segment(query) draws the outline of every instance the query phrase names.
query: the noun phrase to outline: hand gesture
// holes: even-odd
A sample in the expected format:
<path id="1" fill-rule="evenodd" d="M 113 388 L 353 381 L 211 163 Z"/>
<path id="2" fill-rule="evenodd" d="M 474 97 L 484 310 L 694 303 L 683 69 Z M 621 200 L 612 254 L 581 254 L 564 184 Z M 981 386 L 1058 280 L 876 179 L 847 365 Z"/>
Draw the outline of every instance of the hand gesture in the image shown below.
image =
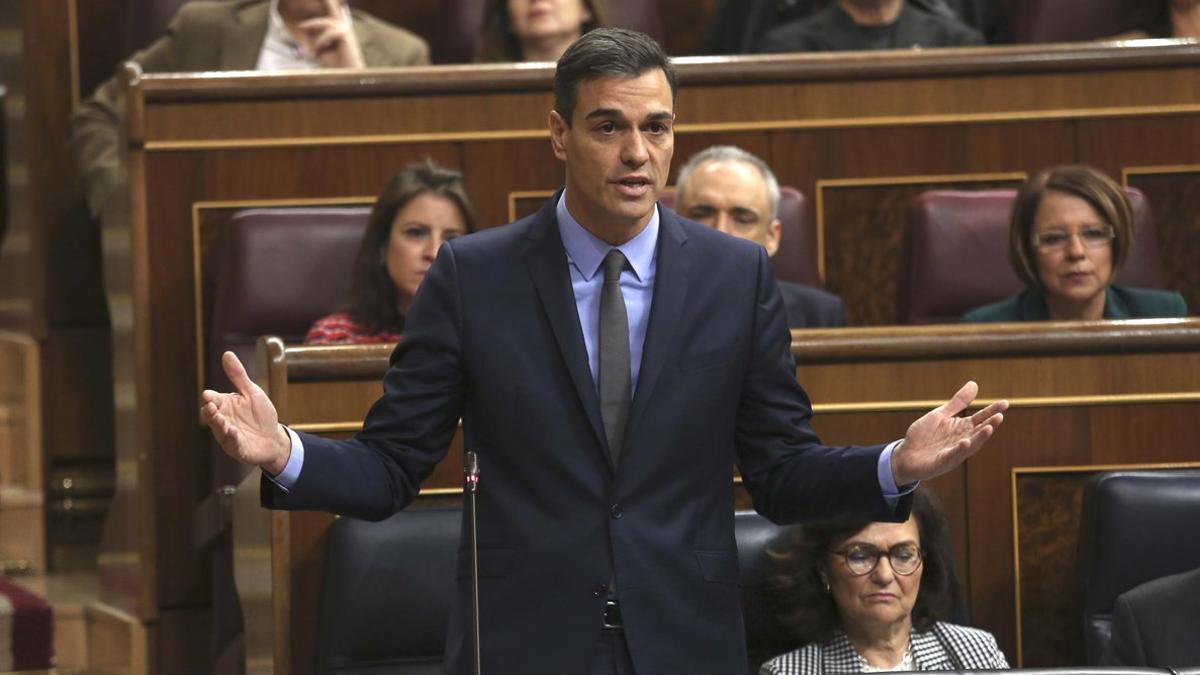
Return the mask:
<path id="1" fill-rule="evenodd" d="M 230 393 L 220 393 L 210 390 L 203 390 L 201 415 L 226 453 L 240 462 L 259 466 L 273 476 L 281 472 L 289 459 L 291 447 L 290 437 L 279 423 L 275 408 L 263 390 L 251 380 L 242 364 L 233 352 L 227 351 L 221 356 L 223 369 L 237 391 Z"/>
<path id="2" fill-rule="evenodd" d="M 364 68 L 365 64 L 357 38 L 352 25 L 343 14 L 340 0 L 323 0 L 325 15 L 305 20 L 297 26 L 303 38 L 304 47 L 326 68 Z"/>
<path id="3" fill-rule="evenodd" d="M 999 400 L 967 418 L 958 416 L 977 397 L 978 385 L 970 380 L 946 403 L 926 414 L 910 425 L 905 438 L 892 454 L 892 471 L 897 485 L 906 485 L 919 480 L 927 480 L 951 471 L 977 451 L 1003 421 L 1003 413 L 1008 407 L 1008 400 Z"/>

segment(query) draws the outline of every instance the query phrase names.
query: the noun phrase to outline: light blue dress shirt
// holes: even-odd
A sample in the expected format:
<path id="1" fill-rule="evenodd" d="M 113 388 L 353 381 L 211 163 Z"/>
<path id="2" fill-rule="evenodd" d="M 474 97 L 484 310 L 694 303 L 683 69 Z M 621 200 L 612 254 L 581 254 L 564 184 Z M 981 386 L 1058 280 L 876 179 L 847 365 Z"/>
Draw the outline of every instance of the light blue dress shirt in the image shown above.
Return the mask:
<path id="1" fill-rule="evenodd" d="M 612 248 L 620 249 L 630 263 L 620 275 L 620 288 L 625 302 L 629 325 L 631 386 L 636 389 L 655 280 L 660 214 L 657 206 L 644 230 L 628 241 L 615 247 L 587 231 L 570 213 L 564 190 L 557 203 L 556 210 L 559 232 L 565 250 L 572 286 L 594 386 L 598 379 L 599 308 L 604 276 L 599 271 L 604 258 Z M 887 446 L 881 455 L 877 467 L 877 475 L 884 497 L 893 503 L 916 486 L 907 486 L 903 491 L 896 487 L 891 468 L 891 454 L 900 441 L 895 441 Z M 286 492 L 296 483 L 303 463 L 304 445 L 291 429 L 287 429 L 291 442 L 291 456 L 283 471 L 271 479 Z"/>
<path id="2" fill-rule="evenodd" d="M 625 304 L 628 320 L 630 349 L 631 387 L 636 389 L 655 280 L 657 245 L 660 217 L 656 206 L 650 220 L 640 233 L 625 243 L 614 247 L 584 229 L 569 212 L 564 191 L 557 202 L 558 229 L 566 252 L 573 291 L 594 385 L 598 382 L 599 355 L 598 351 L 600 299 L 603 286 L 603 274 L 598 273 L 605 257 L 614 248 L 620 250 L 630 263 L 620 275 L 620 287 Z"/>

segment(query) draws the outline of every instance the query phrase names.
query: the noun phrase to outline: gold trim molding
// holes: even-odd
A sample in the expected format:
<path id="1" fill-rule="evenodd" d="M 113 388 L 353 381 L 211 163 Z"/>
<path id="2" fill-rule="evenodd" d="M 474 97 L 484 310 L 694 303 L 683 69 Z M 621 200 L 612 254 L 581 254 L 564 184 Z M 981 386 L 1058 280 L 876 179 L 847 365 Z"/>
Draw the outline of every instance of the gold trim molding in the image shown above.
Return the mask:
<path id="1" fill-rule="evenodd" d="M 1134 393 L 1128 394 L 1026 397 L 1009 398 L 1010 409 L 1098 405 L 1157 404 L 1200 402 L 1200 391 L 1188 392 Z M 817 403 L 812 406 L 815 414 L 834 414 L 878 412 L 923 411 L 945 404 L 945 399 L 937 400 L 902 400 L 844 403 Z M 977 399 L 971 404 L 970 409 L 981 408 L 998 399 Z"/>
<path id="2" fill-rule="evenodd" d="M 676 135 L 767 131 L 795 131 L 876 127 L 943 126 L 989 123 L 1006 123 L 1161 116 L 1200 113 L 1200 105 L 1188 103 L 1163 105 L 997 112 L 883 116 L 852 118 L 787 119 L 751 121 L 683 124 L 676 125 Z M 462 131 L 367 135 L 285 136 L 277 138 L 230 138 L 206 140 L 162 140 L 145 142 L 141 148 L 146 152 L 165 152 L 372 145 L 460 142 L 483 142 L 509 140 L 536 140 L 549 138 L 548 129 L 515 129 L 498 131 Z"/>

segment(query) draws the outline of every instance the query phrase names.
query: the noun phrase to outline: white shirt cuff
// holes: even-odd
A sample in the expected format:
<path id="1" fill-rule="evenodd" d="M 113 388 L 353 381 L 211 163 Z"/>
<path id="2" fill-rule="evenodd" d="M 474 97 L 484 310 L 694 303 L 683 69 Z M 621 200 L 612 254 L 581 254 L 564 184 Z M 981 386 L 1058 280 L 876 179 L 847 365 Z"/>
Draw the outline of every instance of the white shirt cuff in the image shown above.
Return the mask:
<path id="1" fill-rule="evenodd" d="M 902 487 L 896 485 L 891 463 L 892 453 L 903 440 L 898 440 L 889 444 L 881 454 L 877 466 L 877 477 L 884 497 L 893 507 L 897 504 L 900 498 L 914 491 L 919 484 L 919 481 Z"/>

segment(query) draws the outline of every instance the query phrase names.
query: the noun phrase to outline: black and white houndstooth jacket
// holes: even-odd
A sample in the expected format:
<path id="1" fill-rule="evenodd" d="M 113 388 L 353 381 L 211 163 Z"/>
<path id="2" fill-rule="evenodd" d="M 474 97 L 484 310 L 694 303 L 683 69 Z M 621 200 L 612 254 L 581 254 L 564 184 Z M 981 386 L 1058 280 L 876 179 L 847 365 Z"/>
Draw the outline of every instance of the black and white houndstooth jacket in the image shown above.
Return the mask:
<path id="1" fill-rule="evenodd" d="M 912 633 L 913 660 L 917 671 L 1008 669 L 1008 665 L 993 636 L 985 631 L 947 623 L 938 622 L 928 631 Z M 760 670 L 758 675 L 818 675 L 862 672 L 859 656 L 846 635 L 842 633 L 824 644 L 810 644 L 767 661 Z"/>

